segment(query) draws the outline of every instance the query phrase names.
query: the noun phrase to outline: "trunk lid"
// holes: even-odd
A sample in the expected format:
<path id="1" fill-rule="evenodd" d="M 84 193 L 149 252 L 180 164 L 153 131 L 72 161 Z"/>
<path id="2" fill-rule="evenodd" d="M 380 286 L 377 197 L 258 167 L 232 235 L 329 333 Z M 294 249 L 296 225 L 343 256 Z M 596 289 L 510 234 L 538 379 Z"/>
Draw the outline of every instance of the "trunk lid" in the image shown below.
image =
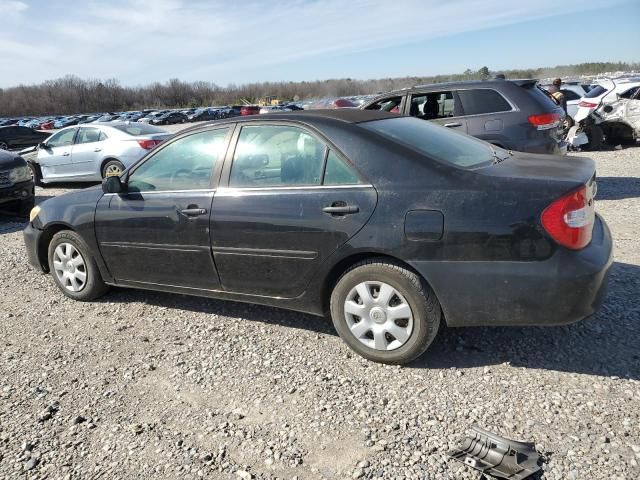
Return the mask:
<path id="1" fill-rule="evenodd" d="M 588 183 L 595 178 L 595 162 L 587 157 L 562 156 L 533 154 L 515 152 L 510 157 L 499 163 L 477 170 L 480 174 L 512 179 L 516 181 L 521 180 L 539 181 L 548 184 L 558 183 L 569 187 L 573 186 L 577 187 Z"/>

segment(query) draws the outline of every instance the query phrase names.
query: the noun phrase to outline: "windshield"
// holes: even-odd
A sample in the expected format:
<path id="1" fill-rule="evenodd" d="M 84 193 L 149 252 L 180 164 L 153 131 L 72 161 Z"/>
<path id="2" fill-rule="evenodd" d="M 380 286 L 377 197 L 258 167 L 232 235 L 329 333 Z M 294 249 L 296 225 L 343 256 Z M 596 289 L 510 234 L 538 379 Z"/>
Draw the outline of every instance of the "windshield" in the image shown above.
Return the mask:
<path id="1" fill-rule="evenodd" d="M 607 91 L 603 86 L 598 85 L 589 91 L 584 97 L 585 98 L 594 98 L 599 96 L 603 94 Z"/>
<path id="2" fill-rule="evenodd" d="M 362 127 L 379 134 L 384 137 L 418 151 L 438 161 L 464 168 L 469 168 L 495 161 L 496 156 L 495 151 L 489 144 L 474 138 L 421 119 L 405 117 L 371 121 L 357 124 Z"/>
<path id="3" fill-rule="evenodd" d="M 136 123 L 134 124 L 114 125 L 114 129 L 115 128 L 123 132 L 133 136 L 155 134 L 162 134 L 167 132 L 162 129 L 157 127 L 142 123 Z"/>

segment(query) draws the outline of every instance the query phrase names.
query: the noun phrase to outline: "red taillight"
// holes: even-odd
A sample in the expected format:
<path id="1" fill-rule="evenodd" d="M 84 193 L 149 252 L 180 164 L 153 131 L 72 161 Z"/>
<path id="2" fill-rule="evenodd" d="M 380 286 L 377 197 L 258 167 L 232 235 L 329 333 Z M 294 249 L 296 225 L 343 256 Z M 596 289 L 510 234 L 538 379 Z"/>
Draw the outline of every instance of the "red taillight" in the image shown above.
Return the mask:
<path id="1" fill-rule="evenodd" d="M 544 228 L 557 243 L 572 250 L 577 250 L 583 248 L 591 242 L 594 219 L 594 209 L 592 203 L 587 196 L 587 186 L 583 186 L 555 201 L 544 210 L 541 216 L 541 222 Z"/>
<path id="2" fill-rule="evenodd" d="M 559 124 L 561 117 L 560 113 L 546 113 L 534 115 L 530 115 L 528 118 L 528 122 L 539 129 L 551 128 Z"/>
<path id="3" fill-rule="evenodd" d="M 594 108 L 598 106 L 598 104 L 590 102 L 584 101 L 580 101 L 578 105 L 579 107 Z"/>
<path id="4" fill-rule="evenodd" d="M 153 148 L 162 142 L 162 140 L 158 140 L 146 139 L 144 140 L 138 140 L 140 147 L 144 149 L 149 150 Z"/>

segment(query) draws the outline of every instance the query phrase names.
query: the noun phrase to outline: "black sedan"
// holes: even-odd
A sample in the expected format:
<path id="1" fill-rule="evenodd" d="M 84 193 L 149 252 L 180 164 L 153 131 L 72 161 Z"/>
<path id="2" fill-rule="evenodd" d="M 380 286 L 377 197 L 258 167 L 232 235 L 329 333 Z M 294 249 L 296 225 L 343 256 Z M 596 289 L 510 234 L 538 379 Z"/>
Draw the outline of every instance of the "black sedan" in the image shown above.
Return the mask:
<path id="1" fill-rule="evenodd" d="M 442 322 L 451 327 L 477 325 L 542 325 L 571 323 L 594 313 L 602 299 L 613 246 L 607 224 L 594 212 L 595 170 L 592 160 L 507 152 L 484 142 L 421 120 L 380 111 L 338 110 L 282 113 L 218 121 L 185 130 L 149 153 L 119 177 L 108 177 L 101 186 L 53 197 L 34 209 L 24 235 L 31 264 L 51 273 L 62 293 L 76 300 L 93 300 L 106 292 L 109 285 L 166 291 L 276 306 L 319 315 L 330 314 L 337 331 L 350 347 L 368 359 L 388 363 L 405 363 L 417 357 L 430 345 Z"/>
<path id="2" fill-rule="evenodd" d="M 158 125 L 168 125 L 173 124 L 184 123 L 188 121 L 187 115 L 181 112 L 167 112 L 150 120 L 149 124 Z"/>
<path id="3" fill-rule="evenodd" d="M 9 152 L 0 149 L 0 215 L 18 215 L 23 216 L 28 214 L 34 204 L 34 184 L 32 179 L 31 172 L 25 160 L 17 154 Z"/>
<path id="4" fill-rule="evenodd" d="M 0 127 L 0 150 L 22 149 L 28 147 L 35 146 L 47 139 L 51 134 L 47 132 L 43 132 L 30 128 L 22 126 L 13 125 L 9 126 Z"/>

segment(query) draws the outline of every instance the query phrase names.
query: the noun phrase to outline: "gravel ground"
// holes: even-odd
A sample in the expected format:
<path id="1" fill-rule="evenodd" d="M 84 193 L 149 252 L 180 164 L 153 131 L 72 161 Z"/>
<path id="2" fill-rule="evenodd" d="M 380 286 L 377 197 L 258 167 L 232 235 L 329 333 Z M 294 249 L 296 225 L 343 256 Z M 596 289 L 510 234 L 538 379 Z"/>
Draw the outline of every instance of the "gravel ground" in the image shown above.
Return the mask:
<path id="1" fill-rule="evenodd" d="M 22 222 L 0 221 L 0 478 L 262 478 L 303 479 L 381 478 L 478 479 L 478 473 L 447 458 L 446 453 L 473 423 L 508 437 L 534 442 L 545 458 L 543 479 L 637 479 L 640 475 L 640 305 L 640 242 L 636 233 L 640 220 L 640 147 L 588 154 L 598 162 L 599 186 L 597 210 L 607 219 L 615 238 L 616 252 L 608 299 L 596 317 L 571 326 L 551 328 L 475 328 L 443 330 L 425 356 L 407 367 L 391 367 L 370 363 L 351 353 L 324 319 L 264 307 L 116 288 L 99 302 L 76 303 L 60 294 L 49 277 L 28 267 L 21 237 Z M 38 201 L 65 191 L 59 188 L 38 189 Z"/>

